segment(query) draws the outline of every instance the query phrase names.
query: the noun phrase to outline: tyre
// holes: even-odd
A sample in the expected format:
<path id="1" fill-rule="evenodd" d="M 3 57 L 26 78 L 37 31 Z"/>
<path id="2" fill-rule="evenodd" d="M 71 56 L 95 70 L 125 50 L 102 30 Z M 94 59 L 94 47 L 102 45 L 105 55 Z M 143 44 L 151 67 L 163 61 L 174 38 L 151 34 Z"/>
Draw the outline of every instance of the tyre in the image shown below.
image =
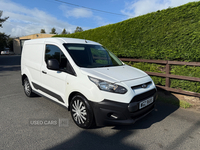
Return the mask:
<path id="1" fill-rule="evenodd" d="M 32 92 L 32 89 L 30 84 L 28 78 L 25 78 L 24 81 L 24 86 L 23 84 L 24 88 L 24 91 L 26 95 L 26 96 L 31 97 L 35 96 L 35 93 Z"/>
<path id="2" fill-rule="evenodd" d="M 73 97 L 71 101 L 70 106 L 71 115 L 73 119 L 77 126 L 81 127 L 82 128 L 86 128 L 84 129 L 91 128 L 94 124 L 94 117 L 92 109 L 88 102 L 86 98 L 80 95 L 77 95 Z"/>

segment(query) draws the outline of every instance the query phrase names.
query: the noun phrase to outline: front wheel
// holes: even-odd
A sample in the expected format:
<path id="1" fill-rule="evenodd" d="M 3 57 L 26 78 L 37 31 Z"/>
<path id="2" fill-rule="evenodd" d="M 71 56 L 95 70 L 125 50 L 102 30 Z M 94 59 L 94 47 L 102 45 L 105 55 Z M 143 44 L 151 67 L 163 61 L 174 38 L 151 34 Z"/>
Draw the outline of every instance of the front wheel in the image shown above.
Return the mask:
<path id="1" fill-rule="evenodd" d="M 94 124 L 94 117 L 92 109 L 89 104 L 87 100 L 87 99 L 80 95 L 77 95 L 73 97 L 71 101 L 70 106 L 71 115 L 73 119 L 77 126 L 81 127 L 82 128 L 86 128 L 84 129 L 91 128 Z"/>

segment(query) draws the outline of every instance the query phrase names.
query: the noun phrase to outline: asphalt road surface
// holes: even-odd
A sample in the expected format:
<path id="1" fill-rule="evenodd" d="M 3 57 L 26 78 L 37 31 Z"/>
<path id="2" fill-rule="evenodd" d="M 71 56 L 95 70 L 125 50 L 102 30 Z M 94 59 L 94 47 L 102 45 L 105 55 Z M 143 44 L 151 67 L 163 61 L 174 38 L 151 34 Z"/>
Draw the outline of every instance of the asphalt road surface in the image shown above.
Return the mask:
<path id="1" fill-rule="evenodd" d="M 157 103 L 156 109 L 147 116 L 141 120 L 132 125 L 126 126 L 113 126 L 90 129 L 86 130 L 78 128 L 73 122 L 69 113 L 66 108 L 56 103 L 42 97 L 29 98 L 25 96 L 21 83 L 20 66 L 20 56 L 6 56 L 0 55 L 0 149 L 5 150 L 39 150 L 43 149 L 56 150 L 66 149 L 89 150 L 89 149 L 96 150 L 119 149 L 126 150 L 132 149 L 133 150 L 158 150 L 162 149 L 167 150 L 200 150 L 200 113 L 190 111 L 170 105 L 162 103 Z"/>

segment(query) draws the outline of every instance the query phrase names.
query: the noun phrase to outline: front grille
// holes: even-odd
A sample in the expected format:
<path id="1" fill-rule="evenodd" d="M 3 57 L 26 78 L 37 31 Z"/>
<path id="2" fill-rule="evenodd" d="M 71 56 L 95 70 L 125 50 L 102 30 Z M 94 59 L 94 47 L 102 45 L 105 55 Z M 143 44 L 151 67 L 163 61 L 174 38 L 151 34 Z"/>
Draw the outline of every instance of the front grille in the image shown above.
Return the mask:
<path id="1" fill-rule="evenodd" d="M 148 83 L 141 84 L 134 86 L 130 87 L 134 90 L 135 89 L 142 88 L 142 85 L 146 85 L 147 87 L 151 84 L 152 84 L 151 80 L 150 82 L 146 82 Z"/>
<path id="2" fill-rule="evenodd" d="M 156 91 L 156 89 L 152 89 L 152 90 L 145 92 L 141 94 L 137 95 L 134 97 L 133 98 L 131 101 L 131 102 L 135 102 L 147 99 L 148 98 L 155 95 Z"/>

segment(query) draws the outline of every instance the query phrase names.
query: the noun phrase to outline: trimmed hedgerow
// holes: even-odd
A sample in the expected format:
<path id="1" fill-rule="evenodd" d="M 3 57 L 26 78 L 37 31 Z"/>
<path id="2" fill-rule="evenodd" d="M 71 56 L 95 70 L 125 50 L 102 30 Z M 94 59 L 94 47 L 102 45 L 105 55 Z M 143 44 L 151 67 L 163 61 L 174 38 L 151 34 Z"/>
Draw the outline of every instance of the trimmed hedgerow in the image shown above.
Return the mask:
<path id="1" fill-rule="evenodd" d="M 168 8 L 168 9 L 151 13 L 145 15 L 130 19 L 114 24 L 108 25 L 94 29 L 92 29 L 82 32 L 66 35 L 57 35 L 57 37 L 61 37 L 60 36 L 86 39 L 98 42 L 105 46 L 119 57 L 127 57 L 149 59 L 173 60 L 184 61 L 200 61 L 200 49 L 199 51 L 200 43 L 199 45 L 200 37 L 200 2 L 193 2 L 182 6 L 174 8 Z"/>
<path id="2" fill-rule="evenodd" d="M 136 62 L 138 63 L 131 62 L 127 62 L 129 63 L 125 63 L 127 64 L 142 70 L 147 71 L 161 73 L 165 73 L 165 65 L 160 65 L 152 63 L 138 62 L 140 63 Z"/>
<path id="3" fill-rule="evenodd" d="M 171 69 L 170 73 L 172 74 L 185 76 L 196 77 L 200 78 L 200 67 L 188 66 L 183 66 L 173 65 L 172 67 L 171 65 Z M 170 80 L 171 82 L 170 87 L 179 89 L 180 88 L 184 90 L 189 91 L 200 93 L 200 82 L 189 81 L 183 80 L 172 79 Z"/>
<path id="4" fill-rule="evenodd" d="M 170 74 L 186 76 L 195 77 L 199 77 L 200 79 L 200 67 L 189 66 L 185 66 L 173 65 L 172 64 Z M 188 81 L 184 80 L 170 79 L 171 84 L 170 85 L 171 88 L 181 89 L 183 90 L 195 92 L 200 93 L 200 82 Z M 127 64 L 140 69 L 144 71 L 147 71 L 161 73 L 165 73 L 165 65 L 161 65 L 148 63 L 142 63 L 144 62 L 137 63 L 129 62 L 125 64 Z M 165 78 L 153 76 L 151 76 L 151 77 L 155 83 L 155 84 L 160 85 L 165 85 Z"/>
<path id="5" fill-rule="evenodd" d="M 56 37 L 68 37 L 86 39 L 98 42 L 106 47 L 119 57 L 126 57 L 142 59 L 176 60 L 178 61 L 199 62 L 200 60 L 200 2 L 193 2 L 174 8 L 168 8 L 168 9 L 151 13 L 145 15 L 130 19 L 114 24 L 103 26 L 95 29 L 91 29 L 83 32 L 75 33 L 67 35 L 56 35 Z M 181 89 L 200 93 L 200 83 L 198 82 L 185 81 L 183 80 L 171 79 L 171 87 L 174 88 L 181 88 Z M 171 74 L 179 75 L 196 77 L 200 77 L 200 71 L 199 67 L 175 66 L 171 66 Z M 140 69 L 144 71 L 150 71 L 155 72 L 164 73 L 165 71 L 161 65 L 152 64 L 144 63 L 133 63 L 131 65 Z M 165 85 L 165 78 L 151 76 L 156 84 Z"/>
<path id="6" fill-rule="evenodd" d="M 163 65 L 161 65 L 150 63 L 138 62 L 140 63 L 129 62 L 125 62 L 126 64 L 131 66 L 142 70 L 145 71 L 155 72 L 160 73 L 165 73 L 165 66 Z M 153 78 L 154 83 L 158 85 L 163 85 L 164 87 L 165 83 L 165 78 L 161 77 L 151 76 L 152 80 Z"/>
<path id="7" fill-rule="evenodd" d="M 172 68 L 171 69 L 170 73 L 175 75 L 179 75 L 192 77 L 196 77 L 200 78 L 200 67 L 190 66 L 185 66 L 174 65 L 170 67 Z"/>
<path id="8" fill-rule="evenodd" d="M 190 91 L 198 93 L 200 93 L 200 82 L 195 82 L 191 81 L 181 80 L 172 79 L 170 80 L 171 82 L 170 87 L 178 89 L 181 89 L 186 91 Z"/>

